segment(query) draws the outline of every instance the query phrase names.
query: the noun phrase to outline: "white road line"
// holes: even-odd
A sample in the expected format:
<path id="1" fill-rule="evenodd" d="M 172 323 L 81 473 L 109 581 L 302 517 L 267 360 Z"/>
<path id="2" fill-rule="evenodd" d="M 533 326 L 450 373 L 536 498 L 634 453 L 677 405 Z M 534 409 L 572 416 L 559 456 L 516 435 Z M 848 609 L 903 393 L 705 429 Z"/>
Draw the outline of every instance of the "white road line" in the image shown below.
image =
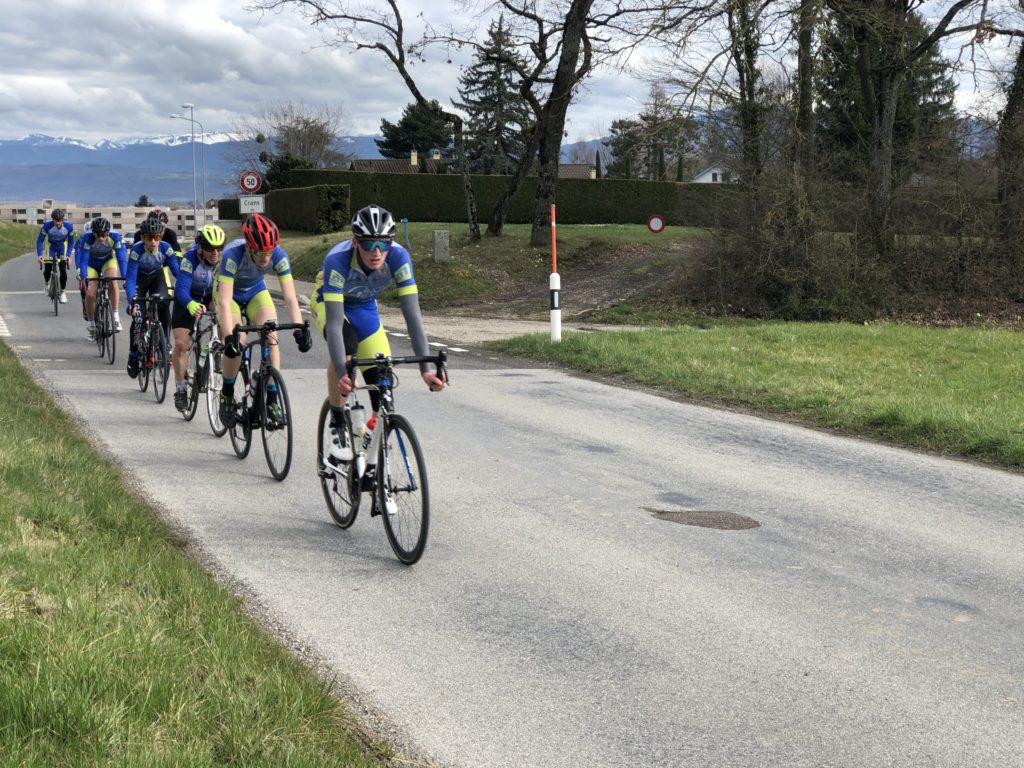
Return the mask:
<path id="1" fill-rule="evenodd" d="M 0 337 L 10 337 L 10 332 L 8 327 L 6 324 L 2 315 L 0 315 Z"/>

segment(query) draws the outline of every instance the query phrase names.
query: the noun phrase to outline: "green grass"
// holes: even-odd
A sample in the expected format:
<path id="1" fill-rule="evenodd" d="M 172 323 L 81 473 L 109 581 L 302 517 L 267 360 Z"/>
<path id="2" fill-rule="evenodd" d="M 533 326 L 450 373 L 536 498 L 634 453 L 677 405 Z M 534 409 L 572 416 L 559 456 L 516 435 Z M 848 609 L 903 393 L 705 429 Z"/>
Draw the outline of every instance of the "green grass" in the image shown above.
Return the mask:
<path id="1" fill-rule="evenodd" d="M 508 225 L 501 237 L 484 236 L 480 242 L 470 245 L 466 226 L 458 224 L 425 222 L 408 224 L 408 239 L 422 306 L 426 309 L 450 307 L 469 302 L 496 301 L 520 291 L 524 285 L 546 286 L 551 267 L 551 244 L 536 248 L 529 244 L 531 226 L 524 224 Z M 670 249 L 679 242 L 701 234 L 701 230 L 673 227 L 656 236 L 641 225 L 561 225 L 557 227 L 559 272 L 570 272 L 576 264 L 583 263 L 596 250 L 638 245 L 669 255 Z M 291 257 L 294 272 L 299 279 L 312 280 L 326 253 L 336 243 L 350 236 L 348 231 L 317 236 L 295 232 L 282 232 L 282 245 Z M 450 262 L 442 263 L 432 261 L 432 232 L 439 229 L 450 231 Z M 403 227 L 400 223 L 396 239 L 405 246 L 406 240 Z"/>
<path id="2" fill-rule="evenodd" d="M 384 745 L 368 749 L 348 711 L 332 694 L 330 684 L 317 679 L 246 616 L 240 603 L 181 551 L 184 543 L 169 533 L 148 506 L 130 494 L 114 466 L 96 454 L 68 417 L 31 381 L 7 346 L 0 347 L 0 575 L 0 765 L 39 768 L 55 766 L 380 766 L 389 752 Z M 24 243 L 0 225 L 0 262 L 24 251 Z"/>
<path id="3" fill-rule="evenodd" d="M 858 325 L 739 321 L 708 321 L 640 332 L 564 333 L 562 342 L 554 345 L 544 334 L 491 343 L 496 350 L 552 362 L 589 373 L 619 376 L 685 396 L 783 416 L 860 435 L 880 437 L 902 445 L 975 458 L 1015 468 L 1024 467 L 1024 398 L 1020 398 L 1022 371 L 1020 334 L 1007 330 L 971 328 L 940 329 L 889 324 Z"/>
<path id="4" fill-rule="evenodd" d="M 17 224 L 6 222 L 0 222 L 0 264 L 15 257 L 30 252 L 34 252 L 36 239 L 39 232 L 39 227 L 33 225 Z"/>

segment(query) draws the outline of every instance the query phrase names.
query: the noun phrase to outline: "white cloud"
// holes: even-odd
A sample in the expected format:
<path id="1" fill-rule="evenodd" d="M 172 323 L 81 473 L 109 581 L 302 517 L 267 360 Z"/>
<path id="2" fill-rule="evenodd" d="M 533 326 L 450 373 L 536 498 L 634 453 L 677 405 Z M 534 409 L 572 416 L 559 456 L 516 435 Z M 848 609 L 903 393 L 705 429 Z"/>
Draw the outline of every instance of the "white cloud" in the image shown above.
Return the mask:
<path id="1" fill-rule="evenodd" d="M 260 107 L 288 100 L 343 109 L 346 133 L 378 134 L 381 118 L 395 122 L 412 99 L 400 77 L 380 53 L 324 46 L 321 34 L 292 10 L 261 15 L 245 10 L 246 0 L 155 0 L 129 5 L 120 0 L 49 0 L 44 8 L 22 0 L 0 0 L 0 73 L 0 138 L 15 138 L 31 133 L 72 136 L 93 142 L 102 138 L 120 139 L 188 132 L 188 124 L 168 117 L 188 101 L 195 104 L 195 117 L 207 132 L 226 131 L 258 112 Z M 569 139 L 592 138 L 607 130 L 613 119 L 635 113 L 647 88 L 615 73 L 606 73 L 590 81 L 569 113 Z M 438 51 L 436 56 L 412 66 L 425 95 L 449 105 L 456 92 L 461 63 L 469 63 L 468 51 L 456 52 L 451 63 Z M 415 7 L 428 8 L 428 0 L 403 1 L 409 39 L 417 37 Z M 432 22 L 441 22 L 437 3 L 429 6 Z"/>

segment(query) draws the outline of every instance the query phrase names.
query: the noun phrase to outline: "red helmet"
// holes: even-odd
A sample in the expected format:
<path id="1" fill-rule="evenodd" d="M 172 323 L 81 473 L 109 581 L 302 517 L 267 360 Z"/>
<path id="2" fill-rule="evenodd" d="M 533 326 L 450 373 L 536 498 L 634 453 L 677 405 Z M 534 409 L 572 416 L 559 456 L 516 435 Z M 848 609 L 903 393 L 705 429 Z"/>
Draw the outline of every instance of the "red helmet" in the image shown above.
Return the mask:
<path id="1" fill-rule="evenodd" d="M 159 220 L 165 225 L 169 223 L 169 217 L 167 213 L 159 209 L 155 209 L 147 215 L 147 218 L 154 218 Z"/>
<path id="2" fill-rule="evenodd" d="M 248 215 L 242 226 L 242 233 L 249 251 L 262 251 L 271 250 L 280 244 L 280 237 L 279 230 L 276 224 L 261 214 L 256 213 Z"/>

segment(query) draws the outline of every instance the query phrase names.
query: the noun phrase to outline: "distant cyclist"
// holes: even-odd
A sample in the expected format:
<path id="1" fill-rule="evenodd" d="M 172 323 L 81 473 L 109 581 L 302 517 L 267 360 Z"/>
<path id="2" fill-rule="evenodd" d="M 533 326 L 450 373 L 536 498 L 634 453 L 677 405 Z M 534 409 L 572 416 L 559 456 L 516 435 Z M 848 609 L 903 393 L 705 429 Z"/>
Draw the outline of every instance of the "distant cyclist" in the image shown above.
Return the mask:
<path id="1" fill-rule="evenodd" d="M 161 240 L 165 227 L 157 218 L 147 218 L 141 225 L 142 241 L 134 243 L 129 253 L 125 285 L 129 302 L 128 311 L 133 317 L 130 336 L 130 349 L 128 357 L 127 370 L 129 376 L 135 378 L 139 370 L 139 340 L 143 319 L 143 309 L 134 302 L 138 298 L 148 297 L 169 298 L 168 285 L 165 268 L 176 278 L 179 271 L 177 256 L 171 245 Z M 170 312 L 168 306 L 162 303 L 158 308 L 158 316 L 166 337 L 170 340 Z"/>
<path id="2" fill-rule="evenodd" d="M 66 303 L 67 268 L 74 250 L 75 241 L 73 224 L 65 219 L 65 210 L 56 207 L 51 213 L 51 220 L 43 224 L 37 238 L 36 248 L 38 261 L 43 265 L 44 293 L 47 293 L 53 266 L 53 259 L 58 258 L 60 292 L 59 303 Z M 44 257 L 44 244 L 46 252 Z"/>
<path id="3" fill-rule="evenodd" d="M 174 404 L 178 410 L 185 411 L 188 406 L 185 378 L 190 333 L 196 318 L 215 306 L 215 289 L 218 269 L 226 238 L 225 231 L 215 224 L 207 224 L 196 234 L 194 246 L 183 254 L 174 291 L 175 299 L 172 312 L 172 322 L 174 341 L 173 361 L 175 380 Z"/>
<path id="4" fill-rule="evenodd" d="M 90 221 L 90 231 L 82 238 L 80 246 L 81 252 L 79 272 L 82 280 L 101 276 L 112 277 L 122 277 L 126 270 L 126 252 L 120 233 L 111 231 L 111 224 L 106 218 L 98 217 Z M 86 310 L 89 339 L 95 339 L 95 303 L 98 282 L 91 280 L 86 282 Z M 113 315 L 115 331 L 120 332 L 122 327 L 118 312 L 119 302 L 119 287 L 116 281 L 108 284 L 109 297 Z"/>
<path id="5" fill-rule="evenodd" d="M 157 218 L 164 225 L 164 229 L 162 233 L 162 241 L 169 244 L 180 260 L 182 253 L 176 233 L 169 225 L 169 217 L 167 213 L 159 209 L 155 209 L 147 214 L 147 219 Z M 135 243 L 141 242 L 143 236 L 142 225 L 139 228 L 135 233 L 133 238 Z"/>
<path id="6" fill-rule="evenodd" d="M 351 222 L 353 236 L 330 249 L 317 276 L 311 303 L 311 312 L 315 327 L 325 335 L 330 355 L 328 366 L 328 398 L 331 405 L 334 437 L 330 451 L 333 458 L 344 461 L 353 458 L 352 447 L 344 444 L 344 430 L 338 427 L 342 424 L 344 399 L 351 392 L 353 384 L 344 367 L 348 357 L 370 358 L 379 353 L 391 355 L 390 345 L 381 323 L 376 298 L 394 282 L 397 286 L 400 304 L 414 353 L 418 356 L 430 354 L 420 310 L 411 259 L 405 248 L 393 242 L 396 226 L 391 213 L 377 205 L 369 205 L 358 211 Z M 447 383 L 424 363 L 419 366 L 424 383 L 433 391 L 442 391 Z M 362 373 L 367 384 L 376 382 L 377 371 L 370 368 Z M 379 395 L 371 389 L 371 403 L 374 413 L 379 409 Z"/>
<path id="7" fill-rule="evenodd" d="M 246 339 L 233 335 L 234 326 L 245 317 L 250 325 L 261 325 L 269 320 L 277 321 L 277 312 L 263 276 L 273 271 L 279 279 L 282 297 L 292 323 L 303 323 L 287 254 L 280 246 L 280 234 L 276 224 L 262 214 L 250 214 L 242 225 L 243 238 L 230 243 L 223 251 L 218 282 L 218 319 L 221 335 L 224 339 L 223 386 L 219 411 L 222 423 L 229 428 L 235 425 L 236 411 L 234 396 L 235 379 L 241 364 L 240 355 Z M 301 352 L 307 352 L 312 346 L 308 330 L 296 329 L 293 334 Z M 280 370 L 280 353 L 276 334 L 271 334 L 270 363 Z M 281 409 L 276 400 L 276 389 L 268 393 L 268 409 L 273 420 L 280 417 Z"/>

